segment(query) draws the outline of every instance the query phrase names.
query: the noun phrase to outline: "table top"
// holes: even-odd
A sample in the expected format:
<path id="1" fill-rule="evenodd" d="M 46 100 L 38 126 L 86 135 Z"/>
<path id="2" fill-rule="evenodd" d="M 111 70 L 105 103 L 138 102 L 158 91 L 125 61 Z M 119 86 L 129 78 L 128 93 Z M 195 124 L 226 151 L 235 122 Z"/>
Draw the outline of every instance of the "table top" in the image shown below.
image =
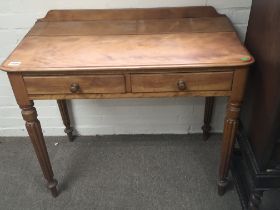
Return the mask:
<path id="1" fill-rule="evenodd" d="M 183 8 L 138 9 L 104 10 L 62 10 L 50 11 L 45 18 L 38 20 L 34 26 L 2 65 L 0 69 L 10 72 L 63 71 L 91 70 L 140 69 L 186 68 L 244 66 L 251 64 L 254 60 L 240 41 L 231 23 L 227 17 L 219 14 L 211 7 L 188 7 Z"/>

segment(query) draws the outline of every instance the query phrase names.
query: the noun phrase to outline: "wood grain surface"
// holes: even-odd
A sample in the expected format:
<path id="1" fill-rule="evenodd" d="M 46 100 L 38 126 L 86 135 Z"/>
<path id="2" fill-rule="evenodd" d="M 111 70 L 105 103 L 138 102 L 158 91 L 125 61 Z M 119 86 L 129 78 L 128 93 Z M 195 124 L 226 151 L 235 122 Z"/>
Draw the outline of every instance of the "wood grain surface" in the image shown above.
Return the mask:
<path id="1" fill-rule="evenodd" d="M 156 8 L 140 8 L 118 9 L 99 9 L 77 10 L 52 10 L 48 12 L 45 18 L 41 19 L 41 21 L 73 21 L 103 20 L 126 20 L 149 19 L 167 19 L 178 18 L 201 17 L 211 17 L 220 16 L 217 12 L 214 7 L 209 6 L 205 7 L 206 6 L 195 6 L 191 7 L 178 7 Z"/>
<path id="2" fill-rule="evenodd" d="M 125 83 L 124 76 L 120 75 L 97 75 L 93 76 L 93 75 L 82 76 L 76 75 L 78 76 L 59 76 L 61 77 L 53 76 L 43 77 L 37 76 L 33 77 L 29 76 L 24 77 L 26 87 L 28 94 L 65 94 L 78 93 L 82 94 L 83 93 L 125 93 Z M 71 92 L 71 85 L 75 84 L 78 86 L 78 90 Z"/>
<path id="3" fill-rule="evenodd" d="M 33 99 L 57 99 L 66 129 L 71 133 L 68 112 L 65 99 L 122 98 L 193 96 L 230 96 L 225 122 L 220 165 L 218 187 L 220 196 L 225 193 L 232 149 L 234 144 L 240 109 L 243 97 L 249 65 L 255 61 L 241 43 L 235 31 L 227 17 L 217 13 L 213 7 L 187 7 L 185 8 L 125 9 L 111 10 L 68 10 L 50 11 L 45 18 L 40 19 L 1 66 L 0 69 L 7 71 L 17 102 L 22 110 L 23 117 L 44 175 L 53 196 L 57 196 L 57 182 L 53 177 L 53 173 L 36 110 L 33 104 Z M 210 100 L 206 111 L 205 124 L 209 127 L 213 104 Z"/>
<path id="4" fill-rule="evenodd" d="M 102 20 L 96 21 L 66 21 L 68 22 L 61 21 L 49 22 L 41 21 L 37 22 L 35 26 L 31 30 L 28 35 L 31 36 L 79 36 L 102 35 L 130 35 L 153 34 L 176 33 L 200 33 L 227 32 L 232 32 L 234 31 L 230 22 L 225 16 L 220 16 L 216 17 L 192 18 L 168 19 L 160 19 L 138 20 L 118 20 L 106 21 Z"/>
<path id="5" fill-rule="evenodd" d="M 189 10 L 178 9 L 179 14 L 171 18 L 160 18 L 166 13 L 175 12 L 176 8 L 156 10 L 155 14 L 150 16 L 155 19 L 146 19 L 144 14 L 152 14 L 150 10 L 139 9 L 134 15 L 130 10 L 127 15 L 122 11 L 119 16 L 112 20 L 116 10 L 94 11 L 87 10 L 69 11 L 52 11 L 43 19 L 37 22 L 28 34 L 0 68 L 6 71 L 16 72 L 69 71 L 76 71 L 83 70 L 92 71 L 96 70 L 137 69 L 182 68 L 243 66 L 252 63 L 253 59 L 240 42 L 236 33 L 227 17 L 213 13 L 212 8 L 204 16 L 198 17 L 205 9 L 196 8 L 196 12 L 187 15 Z M 87 19 L 83 15 L 91 13 Z"/>
<path id="6" fill-rule="evenodd" d="M 188 68 L 192 67 L 227 66 L 235 66 L 248 65 L 248 61 L 244 62 L 241 58 L 246 58 L 251 59 L 246 49 L 242 47 L 235 33 L 229 32 L 221 32 L 219 33 L 191 33 L 169 34 L 136 35 L 94 36 L 29 36 L 25 38 L 4 64 L 2 68 L 9 71 L 68 70 L 103 69 L 134 68 L 166 68 L 183 67 Z M 19 66 L 11 66 L 11 62 L 20 62 Z"/>
<path id="7" fill-rule="evenodd" d="M 132 92 L 169 92 L 176 91 L 174 92 L 181 91 L 202 91 L 209 90 L 207 91 L 220 90 L 231 90 L 232 82 L 233 72 L 219 72 L 215 73 L 194 73 L 160 74 L 150 74 L 152 75 L 144 74 L 139 74 L 131 75 Z M 184 87 L 180 88 L 179 86 L 180 81 Z"/>

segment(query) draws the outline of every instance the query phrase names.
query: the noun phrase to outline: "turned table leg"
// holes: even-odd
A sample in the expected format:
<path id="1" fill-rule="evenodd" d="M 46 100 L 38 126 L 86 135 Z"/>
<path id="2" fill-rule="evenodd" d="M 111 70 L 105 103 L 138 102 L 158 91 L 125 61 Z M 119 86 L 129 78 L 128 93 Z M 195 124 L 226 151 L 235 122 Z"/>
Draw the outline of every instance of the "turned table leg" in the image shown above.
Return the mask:
<path id="1" fill-rule="evenodd" d="M 223 142 L 222 143 L 221 156 L 219 172 L 218 191 L 219 195 L 223 195 L 225 193 L 228 182 L 228 176 L 230 165 L 233 148 L 235 141 L 237 127 L 238 127 L 240 108 L 244 93 L 248 69 L 237 69 L 234 73 L 232 88 L 232 92 L 228 102 L 227 111 L 224 124 Z"/>
<path id="2" fill-rule="evenodd" d="M 47 186 L 51 191 L 53 197 L 57 197 L 58 193 L 56 186 L 57 186 L 58 182 L 53 178 L 54 176 L 51 164 L 49 158 L 47 150 L 42 131 L 40 123 L 38 119 L 37 118 L 37 113 L 32 101 L 31 100 L 30 105 L 26 105 L 20 106 L 22 110 L 22 114 L 23 118 L 26 122 L 26 127 L 34 148 L 41 167 L 44 176 L 47 181 Z"/>
<path id="3" fill-rule="evenodd" d="M 210 137 L 211 126 L 210 125 L 212 116 L 214 101 L 214 97 L 206 97 L 205 101 L 205 105 L 204 120 L 204 125 L 202 126 L 203 134 L 203 140 L 207 141 L 206 140 Z"/>
<path id="4" fill-rule="evenodd" d="M 54 175 L 45 143 L 40 123 L 37 117 L 37 112 L 34 106 L 34 102 L 29 99 L 23 78 L 20 73 L 8 73 L 9 78 L 12 86 L 15 97 L 19 106 L 22 110 L 22 114 L 23 118 L 26 122 L 26 128 L 32 143 L 44 176 L 47 181 L 47 185 L 51 192 L 54 198 L 58 195 L 57 186 L 58 182 L 54 179 Z"/>
<path id="5" fill-rule="evenodd" d="M 74 137 L 73 134 L 73 129 L 70 124 L 70 119 L 67 106 L 66 100 L 57 100 L 58 106 L 62 117 L 63 123 L 65 126 L 65 130 L 64 130 L 68 137 L 69 141 L 73 141 Z"/>
<path id="6" fill-rule="evenodd" d="M 229 103 L 228 107 L 227 114 L 224 125 L 224 130 L 222 148 L 222 156 L 220 166 L 219 174 L 218 189 L 218 193 L 222 196 L 225 192 L 226 187 L 228 183 L 228 179 L 227 178 L 229 170 L 230 162 L 233 146 L 235 142 L 235 135 L 238 124 L 238 118 L 240 110 L 240 104 Z"/>

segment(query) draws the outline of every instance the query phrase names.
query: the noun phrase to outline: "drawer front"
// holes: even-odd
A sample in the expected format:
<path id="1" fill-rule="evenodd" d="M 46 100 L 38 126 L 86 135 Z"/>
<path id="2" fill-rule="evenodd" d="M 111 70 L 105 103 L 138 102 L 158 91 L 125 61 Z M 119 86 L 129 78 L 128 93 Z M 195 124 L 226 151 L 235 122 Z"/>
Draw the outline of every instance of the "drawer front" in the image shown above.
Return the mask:
<path id="1" fill-rule="evenodd" d="M 131 75 L 132 92 L 167 92 L 190 91 L 200 91 L 231 90 L 232 86 L 233 72 L 210 72 L 206 73 L 185 73 L 163 74 L 137 74 Z"/>
<path id="2" fill-rule="evenodd" d="M 125 93 L 125 81 L 123 75 L 97 75 L 93 76 L 89 75 L 87 76 L 45 76 L 47 77 L 40 76 L 36 77 L 32 76 L 25 76 L 24 79 L 28 94 L 71 94 L 76 93 L 74 94 L 85 93 Z"/>

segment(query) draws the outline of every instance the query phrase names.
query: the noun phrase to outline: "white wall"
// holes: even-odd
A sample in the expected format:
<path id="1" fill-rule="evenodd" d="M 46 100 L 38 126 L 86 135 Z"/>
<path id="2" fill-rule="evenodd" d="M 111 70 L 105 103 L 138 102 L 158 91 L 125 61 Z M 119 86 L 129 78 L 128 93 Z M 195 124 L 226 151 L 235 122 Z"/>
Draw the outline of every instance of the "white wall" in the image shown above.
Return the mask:
<path id="1" fill-rule="evenodd" d="M 184 98 L 144 99 L 108 100 L 75 100 L 70 103 L 71 111 L 75 120 L 74 123 L 78 133 L 82 135 L 109 134 L 168 133 L 194 133 L 201 132 L 201 127 L 203 120 L 204 98 L 200 97 L 182 97 Z M 244 39 L 250 10 L 251 0 L 105 0 L 101 1 L 85 0 L 11 0 L 6 1 L 0 0 L 0 63 L 4 60 L 19 42 L 38 18 L 42 18 L 48 10 L 52 9 L 71 8 L 104 8 L 157 7 L 204 5 L 211 5 L 217 8 L 220 13 L 227 14 L 234 24 L 242 39 Z M 9 82 L 5 73 L 1 71 L 0 76 L 0 136 L 16 136 L 27 135 L 19 109 L 15 101 Z M 40 101 L 35 102 L 45 135 L 64 135 L 62 123 L 57 106 L 55 101 Z M 218 132 L 222 131 L 222 127 L 225 108 L 226 98 L 219 98 L 216 104 L 214 114 L 213 122 L 214 131 Z"/>

